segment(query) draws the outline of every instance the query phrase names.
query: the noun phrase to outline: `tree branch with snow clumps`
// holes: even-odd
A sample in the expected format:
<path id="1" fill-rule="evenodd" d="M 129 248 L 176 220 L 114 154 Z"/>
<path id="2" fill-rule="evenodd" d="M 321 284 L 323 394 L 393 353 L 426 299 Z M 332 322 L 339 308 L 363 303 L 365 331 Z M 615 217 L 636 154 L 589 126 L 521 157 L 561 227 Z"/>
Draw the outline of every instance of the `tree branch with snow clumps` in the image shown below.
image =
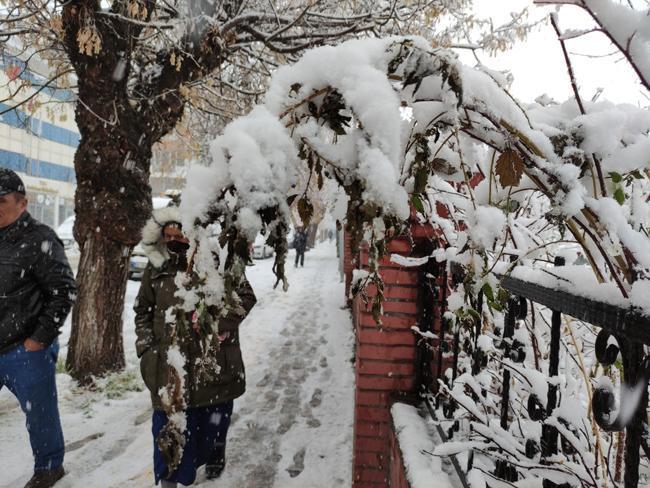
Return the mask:
<path id="1" fill-rule="evenodd" d="M 612 43 L 625 57 L 646 90 L 650 90 L 650 24 L 649 9 L 639 10 L 630 5 L 626 5 L 610 0 L 569 0 L 565 1 L 551 0 L 533 0 L 536 5 L 571 5 L 579 7 L 589 14 L 598 27 L 599 31 L 606 35 Z"/>
<path id="2" fill-rule="evenodd" d="M 276 70 L 264 104 L 228 126 L 211 146 L 211 166 L 192 169 L 182 199 L 183 223 L 197 250 L 194 268 L 201 281 L 183 294 L 189 311 L 202 301 L 222 307 L 223 313 L 236 303 L 236 285 L 249 257 L 249 245 L 261 231 L 276 250 L 275 269 L 279 283 L 287 284 L 284 269 L 290 203 L 297 202 L 303 223 L 309 221 L 313 206 L 297 175 L 305 170 L 320 187 L 326 179 L 340 186 L 349 198 L 345 225 L 356 242 L 367 239 L 371 266 L 360 282 L 375 285 L 380 292 L 372 307 L 377 317 L 381 316 L 381 280 L 377 265 L 391 236 L 407 232 L 405 222 L 413 208 L 420 220 L 441 230 L 449 247 L 435 251 L 433 257 L 457 262 L 466 270 L 453 320 L 455 333 L 468 338 L 475 318 L 484 319 L 494 332 L 502 326 L 507 297 L 499 287 L 499 276 L 528 269 L 549 273 L 548 265 L 567 242 L 582 252 L 589 266 L 567 265 L 565 279 L 578 291 L 588 282 L 580 277 L 586 270 L 597 289 L 614 289 L 624 303 L 650 309 L 638 288 L 646 283 L 650 262 L 650 207 L 643 197 L 650 190 L 647 159 L 642 156 L 650 131 L 649 112 L 629 105 L 617 106 L 607 102 L 585 103 L 583 115 L 573 103 L 521 106 L 492 74 L 463 65 L 452 51 L 431 47 L 420 38 L 390 38 L 375 40 L 356 40 L 307 52 L 298 63 Z M 516 465 L 522 473 L 528 468 L 547 477 L 570 475 L 585 486 L 596 486 L 589 472 L 595 462 L 584 455 L 568 454 L 543 467 L 534 461 Z M 492 396 L 478 404 L 472 395 L 459 396 L 466 384 L 449 390 L 454 399 L 471 409 L 470 414 L 489 423 L 496 409 Z M 567 442 L 580 442 L 580 453 L 589 451 L 599 437 L 563 413 L 556 418 L 567 425 Z M 507 371 L 537 384 L 479 338 L 493 372 Z M 594 188 L 588 153 L 600 158 L 605 172 L 608 198 Z M 537 346 L 536 364 L 541 364 L 541 336 L 534 339 L 521 324 L 513 334 L 521 352 L 534 342 Z M 475 384 L 489 392 L 496 388 L 490 373 Z M 485 450 L 504 449 L 501 433 Z M 531 386 L 513 392 L 513 398 L 528 398 Z M 525 446 L 526 432 L 507 433 Z M 477 307 L 475 298 L 481 291 L 486 298 L 485 307 Z M 507 408 L 520 413 L 521 405 L 512 402 Z M 583 391 L 575 383 L 570 391 Z"/>
<path id="3" fill-rule="evenodd" d="M 475 223 L 469 229 L 445 228 L 449 244 L 458 244 L 459 259 L 480 282 L 492 266 L 474 259 L 482 254 L 488 261 L 509 253 L 528 261 L 546 251 L 534 226 L 556 235 L 558 241 L 566 228 L 582 247 L 599 281 L 614 281 L 623 296 L 629 295 L 634 275 L 649 267 L 650 245 L 644 231 L 648 219 L 637 196 L 647 185 L 645 161 L 627 159 L 623 173 L 621 155 L 647 146 L 650 119 L 644 110 L 592 103 L 588 115 L 572 113 L 568 106 L 534 107 L 526 113 L 489 75 L 462 65 L 450 51 L 430 48 L 421 40 L 351 41 L 337 47 L 324 47 L 307 53 L 297 64 L 277 70 L 264 105 L 230 125 L 212 145 L 212 166 L 191 171 L 183 200 L 186 229 L 196 222 L 209 223 L 222 218 L 221 242 L 232 254 L 248 260 L 247 245 L 259 231 L 269 232 L 273 244 L 281 246 L 288 221 L 288 204 L 298 197 L 303 221 L 309 221 L 311 205 L 297 185 L 298 169 L 305 166 L 320 181 L 327 177 L 344 188 L 349 198 L 347 226 L 360 238 L 364 231 L 374 231 L 380 243 L 386 230 L 407 219 L 410 203 L 438 225 L 441 221 L 433 210 L 436 202 L 452 209 L 456 219 Z M 600 198 L 592 189 L 584 152 L 597 154 L 610 176 L 611 193 L 623 198 Z M 470 174 L 490 175 L 474 188 L 467 184 Z M 606 120 L 611 116 L 623 118 L 614 134 Z M 407 122 L 400 113 L 405 106 L 411 108 L 413 117 Z M 489 163 L 491 153 L 500 154 L 498 161 Z M 506 184 L 506 174 L 518 175 Z M 383 255 L 383 245 L 378 244 L 378 255 Z M 205 274 L 219 268 L 207 266 Z"/>

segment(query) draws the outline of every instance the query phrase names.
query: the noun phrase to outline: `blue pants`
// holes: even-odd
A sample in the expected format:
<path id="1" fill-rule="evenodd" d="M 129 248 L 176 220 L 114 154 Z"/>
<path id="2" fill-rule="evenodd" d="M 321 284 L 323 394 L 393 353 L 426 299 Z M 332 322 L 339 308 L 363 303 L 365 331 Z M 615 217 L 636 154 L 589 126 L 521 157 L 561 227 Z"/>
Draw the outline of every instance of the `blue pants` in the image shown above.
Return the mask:
<path id="1" fill-rule="evenodd" d="M 58 409 L 55 376 L 56 361 L 59 349 L 58 341 L 41 351 L 27 352 L 22 344 L 0 355 L 0 390 L 4 385 L 16 396 L 26 417 L 26 424 L 35 461 L 34 471 L 55 469 L 62 465 L 64 456 L 64 441 Z"/>
<path id="2" fill-rule="evenodd" d="M 171 476 L 167 476 L 168 470 L 156 441 L 158 434 L 167 423 L 167 416 L 163 411 L 155 410 L 152 419 L 152 429 L 154 444 L 154 471 L 156 483 L 162 479 L 187 485 L 191 485 L 195 481 L 197 468 L 211 461 L 216 450 L 225 443 L 233 409 L 233 400 L 218 405 L 187 409 L 186 413 L 187 421 L 187 429 L 184 436 L 186 441 L 180 463 Z"/>

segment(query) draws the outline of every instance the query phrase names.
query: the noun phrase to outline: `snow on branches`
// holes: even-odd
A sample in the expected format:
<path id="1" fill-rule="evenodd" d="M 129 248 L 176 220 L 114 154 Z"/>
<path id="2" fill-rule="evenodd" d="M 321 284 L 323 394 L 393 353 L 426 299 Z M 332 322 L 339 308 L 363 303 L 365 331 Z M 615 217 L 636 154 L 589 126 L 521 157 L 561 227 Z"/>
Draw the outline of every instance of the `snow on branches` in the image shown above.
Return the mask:
<path id="1" fill-rule="evenodd" d="M 571 5 L 582 8 L 593 20 L 597 26 L 595 30 L 603 33 L 625 57 L 627 61 L 636 73 L 646 90 L 650 90 L 650 17 L 646 2 L 645 9 L 634 8 L 634 2 L 620 3 L 610 0 L 533 0 L 536 5 Z M 593 32 L 593 29 L 578 33 L 567 33 L 567 39 Z"/>
<path id="2" fill-rule="evenodd" d="M 585 486 L 599 486 L 593 472 L 610 460 L 603 447 L 604 439 L 593 424 L 571 414 L 584 411 L 580 399 L 592 396 L 587 370 L 596 366 L 583 357 L 585 344 L 593 343 L 593 330 L 568 326 L 564 354 L 574 360 L 565 370 L 562 401 L 557 412 L 543 421 L 557 429 L 567 447 L 555 460 L 539 462 L 539 423 L 530 418 L 545 402 L 547 338 L 521 318 L 513 331 L 510 357 L 505 357 L 493 343 L 503 327 L 508 296 L 498 285 L 502 274 L 533 277 L 549 273 L 555 254 L 573 257 L 554 283 L 580 294 L 650 311 L 647 289 L 650 266 L 649 144 L 650 118 L 646 109 L 604 102 L 584 104 L 582 114 L 573 101 L 525 106 L 516 101 L 493 73 L 463 65 L 451 50 L 432 47 L 419 37 L 353 41 L 309 51 L 298 62 L 275 71 L 265 103 L 234 122 L 211 144 L 211 166 L 191 169 L 182 199 L 183 226 L 195 243 L 194 267 L 200 283 L 184 293 L 187 311 L 200 302 L 223 306 L 224 313 L 237 303 L 235 289 L 254 238 L 261 231 L 276 250 L 275 273 L 286 288 L 284 272 L 290 205 L 296 202 L 303 222 L 309 222 L 313 208 L 306 185 L 297 176 L 305 170 L 321 189 L 327 179 L 344 190 L 348 198 L 346 225 L 357 243 L 365 237 L 370 249 L 370 268 L 358 281 L 363 285 L 374 283 L 379 291 L 372 310 L 380 317 L 382 284 L 376 265 L 390 237 L 406 231 L 404 223 L 411 213 L 440 230 L 448 247 L 434 251 L 433 258 L 456 262 L 464 268 L 465 279 L 454 295 L 454 308 L 447 320 L 462 336 L 475 318 L 485 319 L 483 335 L 475 339 L 488 370 L 472 376 L 469 349 L 460 364 L 460 376 L 445 390 L 460 408 L 457 419 L 471 419 L 473 449 L 478 442 L 502 463 L 507 459 L 519 471 Z M 494 425 L 498 410 L 494 395 L 495 379 L 505 370 L 516 379 L 511 406 L 522 419 L 509 430 Z M 531 315 L 541 324 L 549 319 L 537 308 Z M 529 409 L 522 406 L 527 398 L 538 398 Z M 476 300 L 483 291 L 485 306 Z"/>
<path id="3" fill-rule="evenodd" d="M 649 210 L 642 197 L 647 188 L 647 159 L 642 155 L 649 144 L 650 117 L 645 109 L 601 103 L 588 105 L 588 115 L 579 115 L 571 104 L 521 107 L 491 74 L 462 65 L 450 50 L 430 49 L 422 39 L 353 40 L 336 47 L 322 47 L 309 52 L 297 63 L 276 71 L 265 104 L 230 125 L 212 145 L 212 166 L 191 171 L 183 202 L 187 228 L 196 221 L 209 222 L 218 206 L 218 215 L 233 214 L 231 225 L 222 228 L 243 259 L 248 255 L 241 239 L 251 242 L 257 232 L 287 224 L 288 206 L 297 197 L 303 218 L 308 221 L 311 207 L 304 188 L 297 188 L 299 167 L 307 166 L 321 187 L 324 177 L 344 187 L 349 198 L 348 226 L 357 230 L 372 229 L 382 238 L 386 227 L 407 219 L 410 201 L 423 215 L 440 224 L 434 204 L 448 206 L 456 225 L 445 228 L 446 241 L 460 252 L 465 246 L 492 257 L 481 263 L 464 251 L 458 258 L 480 280 L 486 277 L 495 259 L 511 254 L 527 263 L 543 254 L 549 242 L 536 226 L 561 242 L 567 229 L 581 246 L 599 282 L 616 282 L 622 296 L 628 297 L 634 278 L 649 268 L 650 242 L 645 234 Z M 469 181 L 477 174 L 484 179 L 476 186 Z M 462 230 L 465 222 L 474 223 L 469 230 Z"/>

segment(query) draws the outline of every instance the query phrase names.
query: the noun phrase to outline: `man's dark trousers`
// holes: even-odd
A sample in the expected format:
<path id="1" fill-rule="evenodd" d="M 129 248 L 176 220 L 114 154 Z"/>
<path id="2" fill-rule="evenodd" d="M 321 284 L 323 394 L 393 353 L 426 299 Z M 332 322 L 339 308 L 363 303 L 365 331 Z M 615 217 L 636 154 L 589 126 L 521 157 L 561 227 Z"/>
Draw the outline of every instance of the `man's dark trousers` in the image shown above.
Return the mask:
<path id="1" fill-rule="evenodd" d="M 4 385 L 16 396 L 26 417 L 26 422 L 32 449 L 35 459 L 35 471 L 55 469 L 62 465 L 64 454 L 64 441 L 57 404 L 57 395 L 55 379 L 56 360 L 59 348 L 58 342 L 54 341 L 50 346 L 38 351 L 28 352 L 22 344 L 0 354 L 0 390 Z"/>

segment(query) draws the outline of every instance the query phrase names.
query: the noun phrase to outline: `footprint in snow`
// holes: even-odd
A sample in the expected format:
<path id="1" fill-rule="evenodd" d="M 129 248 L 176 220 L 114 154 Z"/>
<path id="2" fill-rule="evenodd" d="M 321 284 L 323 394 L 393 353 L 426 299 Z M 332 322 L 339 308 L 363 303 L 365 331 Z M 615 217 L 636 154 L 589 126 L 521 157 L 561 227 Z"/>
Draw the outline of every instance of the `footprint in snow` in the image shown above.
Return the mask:
<path id="1" fill-rule="evenodd" d="M 321 389 L 317 388 L 314 392 L 311 399 L 309 403 L 311 407 L 315 408 L 316 407 L 320 406 L 322 402 L 322 398 L 323 394 Z"/>
<path id="2" fill-rule="evenodd" d="M 309 418 L 307 422 L 308 427 L 313 428 L 317 428 L 321 426 L 321 422 L 317 419 L 313 417 L 311 418 Z"/>
<path id="3" fill-rule="evenodd" d="M 102 457 L 103 462 L 107 462 L 112 460 L 123 454 L 126 449 L 135 439 L 130 435 L 128 435 L 120 439 L 116 442 L 114 444 Z"/>
<path id="4" fill-rule="evenodd" d="M 140 425 L 150 420 L 152 416 L 152 412 L 150 409 L 146 409 L 148 410 L 144 411 L 138 415 L 134 421 L 134 425 Z"/>
<path id="5" fill-rule="evenodd" d="M 256 386 L 259 387 L 267 387 L 271 380 L 271 376 L 268 372 L 257 384 Z"/>
<path id="6" fill-rule="evenodd" d="M 302 448 L 294 455 L 293 460 L 293 465 L 286 469 L 292 478 L 296 477 L 302 473 L 304 469 L 304 461 L 306 450 L 305 448 Z"/>
<path id="7" fill-rule="evenodd" d="M 277 434 L 282 435 L 283 435 L 288 432 L 291 428 L 293 424 L 293 419 L 288 417 L 285 417 L 280 420 L 280 424 L 276 430 Z"/>
<path id="8" fill-rule="evenodd" d="M 79 449 L 85 445 L 92 441 L 100 438 L 104 436 L 104 432 L 98 432 L 93 434 L 89 435 L 82 439 L 68 443 L 65 447 L 65 452 L 68 453 Z"/>

